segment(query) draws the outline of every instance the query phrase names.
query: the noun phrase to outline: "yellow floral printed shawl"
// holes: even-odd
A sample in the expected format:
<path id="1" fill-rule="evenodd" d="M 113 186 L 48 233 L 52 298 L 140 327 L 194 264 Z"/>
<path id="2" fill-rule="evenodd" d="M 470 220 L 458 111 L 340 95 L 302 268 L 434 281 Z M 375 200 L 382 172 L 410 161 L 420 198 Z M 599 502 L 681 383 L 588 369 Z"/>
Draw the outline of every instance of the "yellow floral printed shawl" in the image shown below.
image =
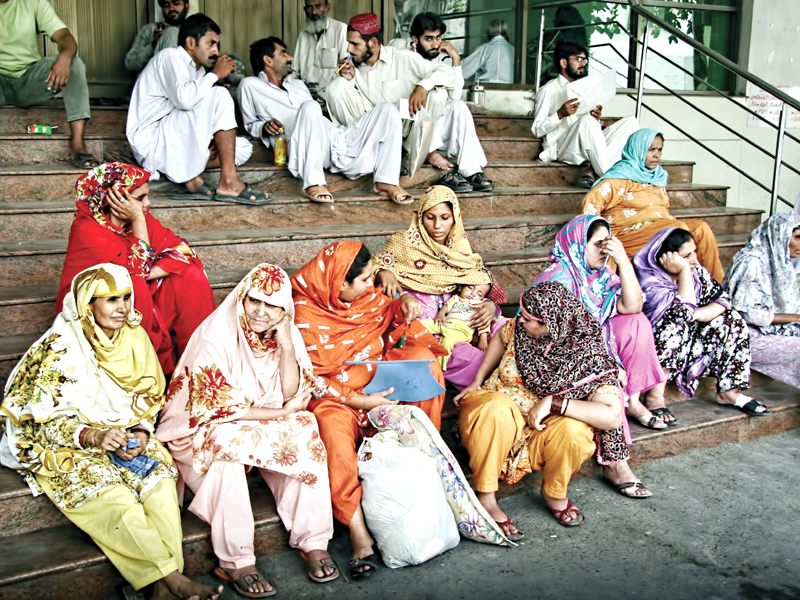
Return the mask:
<path id="1" fill-rule="evenodd" d="M 458 199 L 454 191 L 444 186 L 431 186 L 420 199 L 408 230 L 394 233 L 385 248 L 373 258 L 375 270 L 390 270 L 404 288 L 417 292 L 436 295 L 455 291 L 457 285 L 477 285 L 491 283 L 491 278 L 483 268 L 483 263 L 479 254 L 473 253 L 463 226 Z M 429 236 L 422 222 L 424 213 L 431 208 L 446 201 L 452 206 L 454 224 L 444 244 L 437 243 Z"/>

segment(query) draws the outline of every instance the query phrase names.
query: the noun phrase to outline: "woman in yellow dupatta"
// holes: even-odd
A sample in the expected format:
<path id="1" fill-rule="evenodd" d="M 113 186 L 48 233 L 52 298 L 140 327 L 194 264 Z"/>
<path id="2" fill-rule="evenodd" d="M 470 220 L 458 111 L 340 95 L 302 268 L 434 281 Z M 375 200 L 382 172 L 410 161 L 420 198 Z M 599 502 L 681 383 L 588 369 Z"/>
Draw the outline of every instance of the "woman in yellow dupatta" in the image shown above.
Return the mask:
<path id="1" fill-rule="evenodd" d="M 124 267 L 103 263 L 76 274 L 62 310 L 51 327 L 24 356 L 10 376 L 0 410 L 3 414 L 0 463 L 23 473 L 35 496 L 44 492 L 71 521 L 90 535 L 135 590 L 153 584 L 153 598 L 216 598 L 221 590 L 199 585 L 183 576 L 182 533 L 175 484 L 176 474 L 168 452 L 152 435 L 154 422 L 163 402 L 164 376 L 147 333 L 140 326 L 141 314 L 133 308 L 133 289 L 129 273 Z M 111 453 L 123 461 L 132 461 L 128 467 L 117 463 Z"/>

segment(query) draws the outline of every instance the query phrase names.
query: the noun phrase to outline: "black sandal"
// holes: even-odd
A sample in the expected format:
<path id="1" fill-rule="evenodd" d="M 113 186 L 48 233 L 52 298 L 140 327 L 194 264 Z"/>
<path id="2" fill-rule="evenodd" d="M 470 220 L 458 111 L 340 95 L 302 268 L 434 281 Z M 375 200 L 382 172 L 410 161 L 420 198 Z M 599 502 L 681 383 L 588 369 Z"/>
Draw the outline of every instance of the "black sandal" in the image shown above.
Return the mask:
<path id="1" fill-rule="evenodd" d="M 651 414 L 657 417 L 661 417 L 664 423 L 668 426 L 675 426 L 679 424 L 679 422 L 674 416 L 668 408 L 664 407 L 662 408 L 650 409 Z M 665 416 L 670 416 L 675 420 L 668 421 L 663 418 Z"/>
<path id="2" fill-rule="evenodd" d="M 379 567 L 376 556 L 374 553 L 364 558 L 354 559 L 349 560 L 350 573 L 352 580 L 358 580 L 366 578 L 372 575 Z M 368 567 L 370 568 L 367 570 L 356 571 L 355 569 L 363 568 Z"/>
<path id="3" fill-rule="evenodd" d="M 76 168 L 83 169 L 92 169 L 99 166 L 100 162 L 92 154 L 88 153 L 76 153 L 73 157 L 72 163 Z M 88 163 L 95 163 L 93 164 L 86 164 Z"/>
<path id="4" fill-rule="evenodd" d="M 445 186 L 457 193 L 472 192 L 473 188 L 469 181 L 455 171 L 448 171 L 437 180 L 435 181 L 433 185 L 440 185 Z"/>
<path id="5" fill-rule="evenodd" d="M 731 404 L 719 404 L 722 406 L 736 409 L 750 416 L 767 416 L 772 414 L 772 411 L 768 410 L 764 404 L 757 400 L 751 398 L 747 403 L 740 407 L 735 406 Z M 762 406 L 765 410 L 759 412 L 757 409 Z"/>
<path id="6" fill-rule="evenodd" d="M 213 201 L 219 201 L 252 205 L 263 205 L 269 203 L 272 199 L 270 195 L 260 190 L 253 189 L 250 185 L 246 185 L 246 187 L 236 196 L 217 193 L 213 194 Z M 255 196 L 255 198 L 251 200 L 251 196 Z"/>
<path id="7" fill-rule="evenodd" d="M 481 192 L 490 191 L 494 189 L 494 182 L 487 177 L 482 171 L 480 171 L 465 179 L 472 186 L 472 191 Z"/>

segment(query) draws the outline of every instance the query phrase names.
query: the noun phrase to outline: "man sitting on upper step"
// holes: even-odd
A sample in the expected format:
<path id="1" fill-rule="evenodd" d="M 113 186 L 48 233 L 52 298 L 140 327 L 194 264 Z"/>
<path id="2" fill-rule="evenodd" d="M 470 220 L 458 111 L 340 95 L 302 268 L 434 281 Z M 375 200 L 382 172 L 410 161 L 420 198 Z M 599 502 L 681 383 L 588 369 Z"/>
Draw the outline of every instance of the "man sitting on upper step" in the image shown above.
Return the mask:
<path id="1" fill-rule="evenodd" d="M 348 47 L 346 35 L 347 29 L 346 24 L 330 18 L 330 3 L 326 0 L 304 0 L 305 27 L 299 32 L 294 54 L 295 62 L 295 71 L 306 84 L 313 96 L 325 99 L 327 85 L 336 74 L 340 59 L 348 57 Z"/>
<path id="2" fill-rule="evenodd" d="M 150 23 L 143 26 L 138 32 L 131 48 L 128 52 L 125 59 L 125 67 L 130 71 L 139 73 L 146 66 L 155 53 L 165 48 L 173 48 L 178 46 L 178 38 L 179 28 L 188 15 L 190 0 L 158 0 L 163 14 L 164 22 Z"/>
<path id="3" fill-rule="evenodd" d="M 274 137 L 283 130 L 289 141 L 289 170 L 296 177 L 303 179 L 303 190 L 313 202 L 333 203 L 333 198 L 326 185 L 324 169 L 341 173 L 352 179 L 374 172 L 374 191 L 391 198 L 397 204 L 410 204 L 414 198 L 399 186 L 402 139 L 402 124 L 397 107 L 387 103 L 380 104 L 346 126 L 337 126 L 323 116 L 320 106 L 312 97 L 306 85 L 292 73 L 293 59 L 286 50 L 284 42 L 275 36 L 256 41 L 251 47 L 250 59 L 253 70 L 259 76 L 245 78 L 239 86 L 239 102 L 245 126 L 252 136 L 261 138 L 265 145 L 274 145 Z"/>
<path id="4" fill-rule="evenodd" d="M 488 42 L 480 45 L 471 53 L 463 59 L 463 75 L 465 79 L 470 80 L 476 79 L 485 82 L 510 84 L 514 82 L 513 70 L 514 66 L 514 46 L 508 42 L 508 28 L 506 22 L 500 18 L 491 21 L 487 32 Z"/>
<path id="5" fill-rule="evenodd" d="M 560 75 L 542 86 L 536 95 L 534 121 L 531 132 L 537 137 L 544 138 L 543 149 L 539 157 L 541 161 L 558 161 L 573 165 L 587 166 L 588 170 L 580 179 L 578 185 L 590 189 L 593 182 L 621 158 L 621 152 L 629 136 L 640 128 L 635 117 L 629 116 L 604 129 L 600 125 L 602 107 L 598 106 L 587 114 L 577 115 L 580 105 L 578 99 L 569 97 L 568 84 L 588 75 L 588 49 L 582 46 L 568 41 L 557 44 L 554 53 L 554 63 L 560 70 Z"/>
<path id="6" fill-rule="evenodd" d="M 264 192 L 252 189 L 238 178 L 236 167 L 247 161 L 252 153 L 252 144 L 244 138 L 237 138 L 233 99 L 227 89 L 216 84 L 235 70 L 234 61 L 228 56 L 219 54 L 220 27 L 206 15 L 198 13 L 187 18 L 180 27 L 178 48 L 166 48 L 155 55 L 139 76 L 131 97 L 126 130 L 128 140 L 138 161 L 157 178 L 159 171 L 173 182 L 185 184 L 190 193 L 179 196 L 184 199 L 207 199 L 249 203 L 267 200 Z M 220 180 L 215 192 L 200 176 L 206 168 L 221 168 Z"/>
<path id="7" fill-rule="evenodd" d="M 419 54 L 384 46 L 380 43 L 381 31 L 377 16 L 369 12 L 352 18 L 348 25 L 348 46 L 354 61 L 347 62 L 340 72 L 341 76 L 332 80 L 328 87 L 328 107 L 333 121 L 349 124 L 383 101 L 398 105 L 401 99 L 407 99 L 409 111 L 412 116 L 424 107 L 436 125 L 428 146 L 424 149 L 424 136 L 419 136 L 420 146 L 413 149 L 421 155 L 427 154 L 427 161 L 435 167 L 449 170 L 452 166 L 441 153 L 455 157 L 458 164 L 458 172 L 450 171 L 437 182 L 458 191 L 489 191 L 495 186 L 482 172 L 486 158 L 477 136 L 470 111 L 463 102 L 450 99 L 447 92 L 457 84 L 454 69 L 444 64 L 423 59 Z M 444 89 L 431 93 L 437 86 Z M 411 150 L 410 144 L 407 139 L 406 149 Z"/>
<path id="8" fill-rule="evenodd" d="M 76 40 L 46 0 L 0 0 L 0 105 L 9 104 L 25 107 L 53 99 L 58 92 L 62 93 L 71 133 L 71 152 L 73 165 L 78 168 L 91 168 L 99 164 L 96 158 L 86 150 L 84 139 L 84 129 L 90 114 L 89 96 L 84 63 L 76 56 L 78 51 Z M 41 58 L 37 36 L 44 32 L 58 47 L 58 54 L 53 57 Z"/>

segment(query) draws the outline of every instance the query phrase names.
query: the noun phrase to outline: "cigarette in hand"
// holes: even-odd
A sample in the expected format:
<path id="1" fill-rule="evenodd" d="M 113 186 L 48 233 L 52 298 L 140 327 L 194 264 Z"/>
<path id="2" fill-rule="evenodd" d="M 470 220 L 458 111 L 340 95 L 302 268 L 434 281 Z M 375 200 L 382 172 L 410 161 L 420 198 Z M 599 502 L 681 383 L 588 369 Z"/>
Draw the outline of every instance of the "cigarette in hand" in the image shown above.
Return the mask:
<path id="1" fill-rule="evenodd" d="M 336 74 L 340 73 L 343 68 L 348 65 L 350 61 L 350 57 L 348 57 L 346 61 L 340 65 L 340 66 L 336 72 Z"/>

